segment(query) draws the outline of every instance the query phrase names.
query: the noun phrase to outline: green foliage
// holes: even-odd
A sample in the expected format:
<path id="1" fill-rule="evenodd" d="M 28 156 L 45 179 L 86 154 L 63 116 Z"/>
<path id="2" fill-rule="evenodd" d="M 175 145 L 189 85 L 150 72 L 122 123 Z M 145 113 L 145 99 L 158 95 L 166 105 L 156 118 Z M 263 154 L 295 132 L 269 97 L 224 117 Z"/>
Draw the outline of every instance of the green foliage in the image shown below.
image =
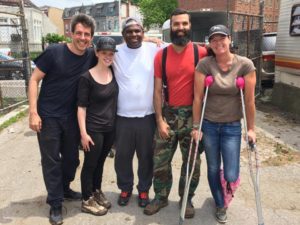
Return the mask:
<path id="1" fill-rule="evenodd" d="M 28 113 L 24 111 L 23 111 L 19 113 L 15 116 L 6 121 L 2 124 L 0 126 L 0 131 L 1 131 L 6 128 L 22 119 L 22 118 L 26 117 Z"/>
<path id="2" fill-rule="evenodd" d="M 139 0 L 138 7 L 139 5 L 141 13 L 143 16 L 143 24 L 145 28 L 149 29 L 151 25 L 157 25 L 161 27 L 166 20 L 169 19 L 170 15 L 174 9 L 178 8 L 178 1 L 176 0 L 163 0 L 165 1 L 159 0 Z"/>
<path id="3" fill-rule="evenodd" d="M 140 0 L 131 0 L 131 3 L 137 5 L 142 1 Z"/>
<path id="4" fill-rule="evenodd" d="M 30 59 L 33 60 L 37 58 L 42 52 L 40 51 L 36 51 L 34 52 L 30 52 Z"/>
<path id="5" fill-rule="evenodd" d="M 67 42 L 68 39 L 65 36 L 53 33 L 50 34 L 49 32 L 44 38 L 43 36 L 43 42 L 50 43 L 48 44 L 63 42 Z"/>

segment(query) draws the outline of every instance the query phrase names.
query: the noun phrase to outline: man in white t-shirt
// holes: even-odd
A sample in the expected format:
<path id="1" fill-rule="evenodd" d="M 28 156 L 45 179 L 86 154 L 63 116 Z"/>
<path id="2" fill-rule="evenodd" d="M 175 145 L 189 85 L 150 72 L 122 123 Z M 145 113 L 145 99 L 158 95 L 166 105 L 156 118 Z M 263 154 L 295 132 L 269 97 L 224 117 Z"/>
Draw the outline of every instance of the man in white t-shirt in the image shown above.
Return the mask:
<path id="1" fill-rule="evenodd" d="M 116 147 L 115 168 L 117 176 L 117 184 L 121 192 L 117 203 L 122 206 L 126 206 L 132 194 L 134 178 L 132 164 L 134 153 L 136 152 L 138 160 L 138 176 L 139 180 L 137 186 L 139 194 L 139 207 L 145 207 L 149 202 L 148 192 L 152 184 L 153 172 L 153 154 L 154 148 L 153 139 L 156 127 L 153 103 L 154 75 L 154 58 L 159 48 L 156 44 L 148 42 L 143 42 L 144 34 L 143 26 L 139 20 L 130 16 L 122 23 L 122 34 L 125 42 L 117 47 L 118 52 L 115 56 L 114 64 L 113 65 L 116 79 L 119 86 L 116 133 Z"/>

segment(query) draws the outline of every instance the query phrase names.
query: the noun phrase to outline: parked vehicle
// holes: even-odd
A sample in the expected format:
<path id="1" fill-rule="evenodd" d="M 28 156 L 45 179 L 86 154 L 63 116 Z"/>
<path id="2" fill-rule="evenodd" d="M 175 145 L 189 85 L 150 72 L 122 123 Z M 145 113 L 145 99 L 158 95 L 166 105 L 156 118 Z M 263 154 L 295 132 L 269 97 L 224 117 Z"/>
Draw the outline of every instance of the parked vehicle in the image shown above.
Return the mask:
<path id="1" fill-rule="evenodd" d="M 113 39 L 114 39 L 117 45 L 122 43 L 123 41 L 123 37 L 121 33 L 117 32 L 96 32 L 94 35 L 93 40 L 93 44 L 95 45 L 100 37 L 104 37 L 103 36 L 112 38 Z"/>
<path id="2" fill-rule="evenodd" d="M 6 55 L 11 56 L 11 49 L 9 48 L 0 48 L 0 54 L 2 54 Z"/>
<path id="3" fill-rule="evenodd" d="M 278 23 L 276 46 L 275 59 L 275 80 L 272 95 L 272 103 L 285 110 L 300 115 L 300 45 L 300 0 L 281 0 Z"/>
<path id="4" fill-rule="evenodd" d="M 17 80 L 24 79 L 24 72 L 23 61 L 15 59 L 15 58 L 5 55 L 0 53 L 0 79 L 3 80 Z M 31 67 L 32 71 L 35 67 L 35 64 L 31 61 Z"/>
<path id="5" fill-rule="evenodd" d="M 272 32 L 274 33 L 264 33 L 262 39 L 262 59 L 261 80 L 261 84 L 262 88 L 269 88 L 273 87 L 274 82 L 275 70 L 275 51 L 277 32 Z"/>

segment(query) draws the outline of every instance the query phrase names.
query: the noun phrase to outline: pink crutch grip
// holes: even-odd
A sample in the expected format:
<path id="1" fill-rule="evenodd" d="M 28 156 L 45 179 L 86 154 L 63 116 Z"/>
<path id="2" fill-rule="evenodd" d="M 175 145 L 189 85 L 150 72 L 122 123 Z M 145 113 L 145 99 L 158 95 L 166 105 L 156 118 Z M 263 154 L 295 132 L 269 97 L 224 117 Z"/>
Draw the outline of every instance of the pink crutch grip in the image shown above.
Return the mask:
<path id="1" fill-rule="evenodd" d="M 236 80 L 236 86 L 240 89 L 244 89 L 245 85 L 245 81 L 243 77 L 237 77 Z"/>
<path id="2" fill-rule="evenodd" d="M 207 75 L 205 79 L 205 87 L 210 87 L 212 84 L 214 80 L 212 75 Z"/>

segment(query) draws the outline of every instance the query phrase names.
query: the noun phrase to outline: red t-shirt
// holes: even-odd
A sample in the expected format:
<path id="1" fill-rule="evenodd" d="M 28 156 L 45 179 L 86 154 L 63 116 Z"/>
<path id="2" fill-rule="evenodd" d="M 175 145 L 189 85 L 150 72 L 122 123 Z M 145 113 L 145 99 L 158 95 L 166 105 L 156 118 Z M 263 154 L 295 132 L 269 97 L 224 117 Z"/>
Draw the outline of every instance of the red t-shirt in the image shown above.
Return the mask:
<path id="1" fill-rule="evenodd" d="M 169 106 L 188 106 L 192 105 L 193 101 L 194 75 L 195 70 L 194 57 L 194 53 L 193 44 L 191 41 L 181 53 L 177 53 L 171 44 L 167 48 L 166 71 L 167 80 L 169 96 Z M 160 50 L 156 55 L 154 63 L 154 74 L 156 78 L 162 78 L 162 54 L 163 50 Z M 207 55 L 207 51 L 205 47 L 198 46 L 199 60 Z"/>

